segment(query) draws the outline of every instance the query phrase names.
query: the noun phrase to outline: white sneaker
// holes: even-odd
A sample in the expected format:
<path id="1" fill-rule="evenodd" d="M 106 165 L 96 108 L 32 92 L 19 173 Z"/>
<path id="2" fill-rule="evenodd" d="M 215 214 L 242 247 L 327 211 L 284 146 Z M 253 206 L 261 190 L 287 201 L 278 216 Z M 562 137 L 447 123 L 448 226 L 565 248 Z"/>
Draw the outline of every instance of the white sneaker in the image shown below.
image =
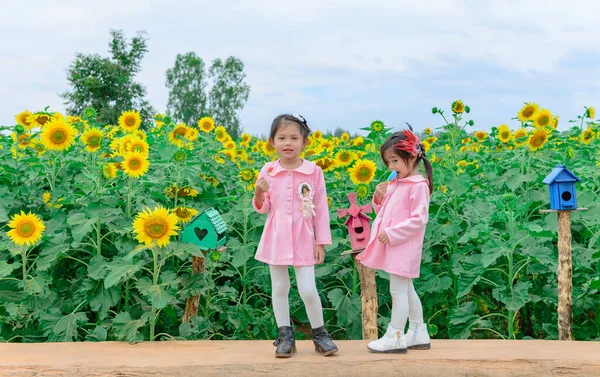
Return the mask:
<path id="1" fill-rule="evenodd" d="M 405 336 L 406 338 L 406 344 L 408 349 L 422 349 L 420 350 L 430 349 L 430 338 L 428 334 L 427 327 L 426 323 L 419 323 L 411 321 L 409 323 L 409 328 Z"/>
<path id="2" fill-rule="evenodd" d="M 406 340 L 402 331 L 394 328 L 389 324 L 386 332 L 379 340 L 373 341 L 368 344 L 368 348 L 371 352 L 380 353 L 407 353 L 407 347 Z"/>

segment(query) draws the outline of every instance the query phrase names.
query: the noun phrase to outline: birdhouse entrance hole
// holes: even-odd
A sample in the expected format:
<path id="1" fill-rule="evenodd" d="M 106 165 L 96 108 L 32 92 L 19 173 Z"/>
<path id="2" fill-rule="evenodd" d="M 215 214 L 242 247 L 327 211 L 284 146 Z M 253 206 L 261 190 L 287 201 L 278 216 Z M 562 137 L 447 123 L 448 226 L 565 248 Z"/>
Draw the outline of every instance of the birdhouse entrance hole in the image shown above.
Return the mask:
<path id="1" fill-rule="evenodd" d="M 570 201 L 572 197 L 572 194 L 568 191 L 564 191 L 566 192 L 563 192 L 561 196 L 562 198 L 562 200 L 566 201 Z"/>

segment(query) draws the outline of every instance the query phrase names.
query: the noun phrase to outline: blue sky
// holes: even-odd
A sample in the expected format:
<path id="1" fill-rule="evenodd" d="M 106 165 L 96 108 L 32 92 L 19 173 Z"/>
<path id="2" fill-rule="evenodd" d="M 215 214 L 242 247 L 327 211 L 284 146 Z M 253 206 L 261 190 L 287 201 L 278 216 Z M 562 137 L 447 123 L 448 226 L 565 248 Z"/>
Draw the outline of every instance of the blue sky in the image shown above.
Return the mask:
<path id="1" fill-rule="evenodd" d="M 247 83 L 251 86 L 250 99 L 241 114 L 243 129 L 253 134 L 267 134 L 272 117 L 284 112 L 297 112 L 304 115 L 313 129 L 334 130 L 337 126 L 356 132 L 374 119 L 382 119 L 389 127 L 401 127 L 407 120 L 417 129 L 440 126 L 442 120 L 430 112 L 433 105 L 448 110 L 453 100 L 461 99 L 473 109 L 470 115 L 479 130 L 505 123 L 515 128 L 518 124 L 511 120 L 525 101 L 533 101 L 561 116 L 560 129 L 568 127 L 567 121 L 582 113 L 584 105 L 600 107 L 600 48 L 597 18 L 600 13 L 600 1 L 521 0 L 475 1 L 443 0 L 397 1 L 338 1 L 316 0 L 292 1 L 163 1 L 141 0 L 119 1 L 46 1 L 31 0 L 24 4 L 3 5 L 3 21 L 0 25 L 0 125 L 13 125 L 15 115 L 25 109 L 36 111 L 48 106 L 59 111 L 65 110 L 59 94 L 68 88 L 65 71 L 77 52 L 107 54 L 110 29 L 123 29 L 129 38 L 138 30 L 147 31 L 149 50 L 137 80 L 146 86 L 150 103 L 162 113 L 165 109 L 168 92 L 164 85 L 164 72 L 173 65 L 176 54 L 194 51 L 208 63 L 218 57 L 237 56 L 246 63 Z"/>

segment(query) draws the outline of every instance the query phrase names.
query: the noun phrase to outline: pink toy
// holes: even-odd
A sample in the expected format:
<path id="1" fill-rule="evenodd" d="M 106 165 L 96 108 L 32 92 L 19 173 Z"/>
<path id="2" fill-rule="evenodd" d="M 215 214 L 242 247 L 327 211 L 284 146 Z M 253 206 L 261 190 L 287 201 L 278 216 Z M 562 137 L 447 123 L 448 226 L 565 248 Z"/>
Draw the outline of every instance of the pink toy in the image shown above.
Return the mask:
<path id="1" fill-rule="evenodd" d="M 341 253 L 343 254 L 353 254 L 358 253 L 366 247 L 370 238 L 370 230 L 369 221 L 371 218 L 364 213 L 370 213 L 372 210 L 371 204 L 360 206 L 356 205 L 357 194 L 353 192 L 348 194 L 347 196 L 351 205 L 349 209 L 338 209 L 337 212 L 339 218 L 347 216 L 348 217 L 344 224 L 348 227 L 349 237 L 350 235 L 351 251 Z"/>

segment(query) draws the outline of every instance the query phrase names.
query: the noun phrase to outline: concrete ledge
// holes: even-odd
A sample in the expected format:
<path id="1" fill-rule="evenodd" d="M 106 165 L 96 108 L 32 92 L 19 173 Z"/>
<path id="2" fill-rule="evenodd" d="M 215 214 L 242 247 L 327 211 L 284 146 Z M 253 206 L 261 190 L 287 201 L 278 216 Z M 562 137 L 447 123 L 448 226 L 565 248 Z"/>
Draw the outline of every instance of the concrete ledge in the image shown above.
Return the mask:
<path id="1" fill-rule="evenodd" d="M 92 343 L 76 343 L 0 344 L 0 376 L 241 376 L 315 377 L 338 376 L 409 376 L 413 377 L 426 376 L 600 376 L 600 342 L 545 341 L 455 340 L 433 340 L 431 349 L 426 351 L 411 351 L 404 355 L 386 355 L 369 353 L 366 348 L 367 341 L 338 341 L 339 353 L 328 358 L 315 353 L 311 341 L 297 341 L 298 353 L 291 359 L 274 359 L 274 348 L 270 341 L 231 341 L 149 342 L 133 345 L 116 342 Z"/>

